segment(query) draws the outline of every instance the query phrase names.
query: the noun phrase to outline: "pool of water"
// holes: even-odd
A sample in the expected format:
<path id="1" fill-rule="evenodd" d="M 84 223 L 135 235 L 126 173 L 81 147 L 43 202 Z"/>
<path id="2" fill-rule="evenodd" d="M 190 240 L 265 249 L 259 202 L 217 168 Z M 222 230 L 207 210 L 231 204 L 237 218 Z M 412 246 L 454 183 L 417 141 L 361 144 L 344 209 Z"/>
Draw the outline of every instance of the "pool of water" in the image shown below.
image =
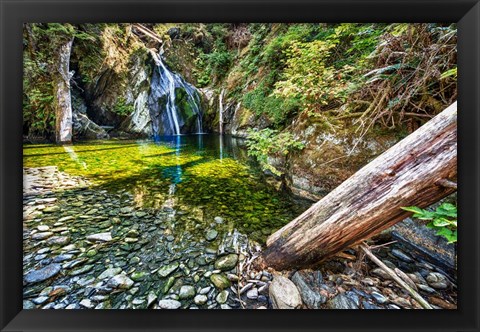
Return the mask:
<path id="1" fill-rule="evenodd" d="M 220 232 L 235 228 L 261 243 L 265 240 L 268 235 L 294 218 L 306 209 L 307 205 L 275 189 L 266 183 L 264 175 L 253 160 L 249 158 L 243 140 L 234 137 L 209 134 L 210 135 L 190 135 L 163 137 L 156 142 L 143 140 L 114 140 L 79 142 L 69 146 L 45 145 L 24 145 L 24 167 L 58 166 L 59 170 L 72 175 L 80 175 L 90 180 L 95 190 L 113 193 L 127 193 L 131 195 L 134 207 L 142 209 L 173 211 L 178 222 L 176 233 L 201 224 L 207 225 L 218 216 L 226 220 Z"/>

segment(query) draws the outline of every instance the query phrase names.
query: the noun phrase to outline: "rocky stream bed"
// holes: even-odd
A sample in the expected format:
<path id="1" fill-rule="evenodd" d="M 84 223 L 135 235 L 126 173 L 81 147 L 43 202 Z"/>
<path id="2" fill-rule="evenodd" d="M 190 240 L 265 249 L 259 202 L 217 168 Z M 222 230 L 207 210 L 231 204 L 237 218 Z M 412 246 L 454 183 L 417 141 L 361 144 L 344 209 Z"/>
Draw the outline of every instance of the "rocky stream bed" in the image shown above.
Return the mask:
<path id="1" fill-rule="evenodd" d="M 179 308 L 202 309 L 255 309 L 288 308 L 343 309 L 400 309 L 421 308 L 418 302 L 413 299 L 383 271 L 355 250 L 351 249 L 323 264 L 316 270 L 289 271 L 255 270 L 255 262 L 262 247 L 230 226 L 228 220 L 219 215 L 206 224 L 198 224 L 184 211 L 165 206 L 159 209 L 137 207 L 132 194 L 124 189 L 114 192 L 97 189 L 85 178 L 68 175 L 53 167 L 24 168 L 23 266 L 24 270 L 23 309 L 175 309 Z M 400 241 L 378 247 L 374 252 L 385 264 L 394 269 L 435 308 L 456 309 L 456 280 L 452 273 L 425 260 L 420 256 L 409 255 Z"/>

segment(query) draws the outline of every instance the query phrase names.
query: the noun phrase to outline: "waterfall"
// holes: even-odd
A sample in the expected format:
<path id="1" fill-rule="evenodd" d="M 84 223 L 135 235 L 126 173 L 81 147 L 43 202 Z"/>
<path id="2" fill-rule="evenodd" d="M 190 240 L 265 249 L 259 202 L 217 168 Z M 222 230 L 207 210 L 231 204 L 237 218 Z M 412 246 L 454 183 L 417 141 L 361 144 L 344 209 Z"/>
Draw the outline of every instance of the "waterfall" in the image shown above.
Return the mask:
<path id="1" fill-rule="evenodd" d="M 199 94 L 195 87 L 184 80 L 180 75 L 169 70 L 158 53 L 151 51 L 151 53 L 156 65 L 152 76 L 150 94 L 148 98 L 148 103 L 149 111 L 152 122 L 152 126 L 154 137 L 192 133 L 200 134 L 203 132 L 202 125 L 202 115 Z"/>

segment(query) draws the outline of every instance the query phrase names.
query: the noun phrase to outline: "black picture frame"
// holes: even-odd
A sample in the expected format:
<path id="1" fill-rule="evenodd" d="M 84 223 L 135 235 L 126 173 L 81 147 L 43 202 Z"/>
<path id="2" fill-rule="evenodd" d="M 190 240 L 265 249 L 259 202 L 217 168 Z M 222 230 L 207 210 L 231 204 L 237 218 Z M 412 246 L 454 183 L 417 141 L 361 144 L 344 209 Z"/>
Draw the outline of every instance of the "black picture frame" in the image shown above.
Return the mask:
<path id="1" fill-rule="evenodd" d="M 1 139 L 0 160 L 0 223 L 1 249 L 0 328 L 5 331 L 243 331 L 479 331 L 479 234 L 480 115 L 480 5 L 478 0 L 399 0 L 371 1 L 357 0 L 301 0 L 297 1 L 275 0 L 171 0 L 157 1 L 139 0 L 101 1 L 87 0 L 0 0 L 1 48 L 0 135 Z M 68 22 L 72 23 L 121 22 L 458 22 L 459 131 L 458 136 L 459 227 L 458 266 L 459 285 L 458 292 L 459 305 L 457 310 L 396 310 L 378 311 L 356 310 L 306 310 L 296 311 L 274 310 L 222 310 L 179 310 L 175 311 L 153 310 L 22 310 L 22 94 L 22 26 L 23 22 Z"/>

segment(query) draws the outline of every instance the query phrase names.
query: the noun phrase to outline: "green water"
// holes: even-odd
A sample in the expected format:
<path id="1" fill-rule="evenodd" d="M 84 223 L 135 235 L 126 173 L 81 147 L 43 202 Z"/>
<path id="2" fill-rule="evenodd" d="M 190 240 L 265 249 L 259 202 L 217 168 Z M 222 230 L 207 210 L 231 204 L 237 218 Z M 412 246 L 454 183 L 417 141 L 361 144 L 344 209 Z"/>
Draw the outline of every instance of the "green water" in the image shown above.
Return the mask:
<path id="1" fill-rule="evenodd" d="M 189 219 L 193 224 L 202 223 L 210 223 L 216 215 L 224 218 L 230 226 L 258 241 L 263 242 L 267 236 L 300 214 L 307 206 L 276 190 L 266 183 L 264 175 L 247 155 L 243 140 L 227 136 L 221 137 L 217 135 L 187 135 L 185 136 L 165 137 L 160 142 L 127 140 L 88 141 L 64 147 L 55 145 L 25 145 L 23 152 L 24 167 L 58 166 L 60 170 L 72 175 L 80 175 L 89 179 L 93 184 L 93 188 L 114 193 L 124 191 L 132 194 L 135 206 L 140 209 L 151 209 L 155 210 L 170 209 L 178 212 L 178 218 Z"/>

